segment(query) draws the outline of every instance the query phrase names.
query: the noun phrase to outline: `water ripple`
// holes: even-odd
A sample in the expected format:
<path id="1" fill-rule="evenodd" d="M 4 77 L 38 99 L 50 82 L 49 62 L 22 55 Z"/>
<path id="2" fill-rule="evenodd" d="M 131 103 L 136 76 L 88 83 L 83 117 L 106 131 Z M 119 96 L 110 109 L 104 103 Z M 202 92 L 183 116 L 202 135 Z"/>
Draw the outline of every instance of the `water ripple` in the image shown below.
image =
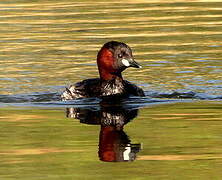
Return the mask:
<path id="1" fill-rule="evenodd" d="M 221 3 L 200 1 L 190 1 L 183 2 L 179 1 L 165 2 L 157 0 L 148 2 L 143 0 L 124 2 L 126 1 L 114 1 L 110 2 L 98 1 L 71 2 L 66 0 L 62 1 L 26 1 L 0 2 L 0 22 L 1 26 L 0 33 L 0 71 L 0 93 L 4 102 L 9 94 L 9 99 L 17 98 L 17 94 L 29 95 L 33 92 L 61 92 L 63 87 L 81 80 L 98 76 L 96 65 L 96 54 L 104 42 L 111 40 L 116 40 L 125 42 L 131 46 L 134 52 L 135 59 L 143 65 L 143 69 L 137 70 L 132 69 L 124 72 L 124 77 L 136 84 L 140 84 L 147 91 L 153 91 L 158 93 L 179 92 L 182 88 L 185 93 L 189 91 L 217 97 L 221 96 L 221 56 L 222 52 L 221 45 L 221 16 Z M 22 96 L 18 95 L 21 101 L 30 101 Z M 31 95 L 35 102 L 36 97 Z"/>

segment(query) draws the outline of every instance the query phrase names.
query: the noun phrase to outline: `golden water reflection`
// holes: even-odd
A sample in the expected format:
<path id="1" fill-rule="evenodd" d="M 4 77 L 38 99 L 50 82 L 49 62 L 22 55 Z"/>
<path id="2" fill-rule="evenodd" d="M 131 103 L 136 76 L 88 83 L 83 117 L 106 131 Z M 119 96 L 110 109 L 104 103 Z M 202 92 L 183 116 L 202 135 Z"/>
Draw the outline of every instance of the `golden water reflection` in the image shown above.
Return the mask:
<path id="1" fill-rule="evenodd" d="M 143 69 L 135 75 L 136 70 L 128 70 L 124 73 L 124 77 L 135 82 L 146 90 L 163 90 L 167 91 L 172 90 L 185 89 L 200 92 L 214 93 L 218 94 L 219 88 L 221 84 L 220 72 L 222 48 L 220 39 L 221 33 L 221 3 L 208 1 L 187 1 L 176 3 L 180 1 L 165 2 L 161 1 L 130 1 L 126 3 L 125 1 L 116 1 L 110 2 L 98 1 L 94 2 L 88 1 L 77 1 L 73 2 L 52 0 L 54 1 L 44 1 L 32 2 L 28 1 L 8 3 L 3 1 L 0 4 L 1 11 L 0 50 L 0 75 L 1 85 L 0 94 L 13 94 L 43 91 L 62 91 L 63 87 L 80 80 L 98 76 L 96 65 L 96 55 L 100 47 L 106 42 L 112 40 L 122 41 L 130 45 L 138 62 L 143 65 Z M 204 87 L 211 87 L 216 90 L 208 92 Z"/>

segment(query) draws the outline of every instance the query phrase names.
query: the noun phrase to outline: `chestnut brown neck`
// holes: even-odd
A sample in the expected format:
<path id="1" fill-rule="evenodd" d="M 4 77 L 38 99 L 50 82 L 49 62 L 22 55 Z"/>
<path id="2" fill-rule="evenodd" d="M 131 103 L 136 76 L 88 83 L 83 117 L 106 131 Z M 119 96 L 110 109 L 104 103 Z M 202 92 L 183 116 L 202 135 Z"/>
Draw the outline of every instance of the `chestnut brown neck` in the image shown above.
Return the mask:
<path id="1" fill-rule="evenodd" d="M 110 80 L 120 77 L 118 78 L 122 78 L 121 73 L 114 69 L 114 60 L 113 53 L 108 49 L 103 47 L 99 52 L 97 56 L 97 63 L 100 76 L 100 79 L 105 80 Z"/>

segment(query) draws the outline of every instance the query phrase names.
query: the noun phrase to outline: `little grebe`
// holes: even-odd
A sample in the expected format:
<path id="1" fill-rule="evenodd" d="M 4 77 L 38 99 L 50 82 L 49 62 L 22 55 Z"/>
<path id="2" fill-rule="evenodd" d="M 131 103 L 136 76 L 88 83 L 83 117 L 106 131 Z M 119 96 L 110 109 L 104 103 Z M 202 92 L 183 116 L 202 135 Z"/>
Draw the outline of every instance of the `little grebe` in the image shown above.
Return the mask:
<path id="1" fill-rule="evenodd" d="M 84 80 L 73 85 L 66 89 L 61 96 L 62 100 L 70 100 L 79 98 L 98 97 L 127 97 L 131 95 L 136 96 L 145 96 L 143 90 L 135 85 L 129 82 L 130 81 L 123 80 L 121 73 L 123 71 L 128 67 L 141 68 L 141 67 L 133 58 L 132 51 L 130 47 L 124 43 L 115 41 L 111 41 L 104 44 L 100 51 L 98 53 L 97 58 L 97 62 L 100 78 L 88 79 Z"/>

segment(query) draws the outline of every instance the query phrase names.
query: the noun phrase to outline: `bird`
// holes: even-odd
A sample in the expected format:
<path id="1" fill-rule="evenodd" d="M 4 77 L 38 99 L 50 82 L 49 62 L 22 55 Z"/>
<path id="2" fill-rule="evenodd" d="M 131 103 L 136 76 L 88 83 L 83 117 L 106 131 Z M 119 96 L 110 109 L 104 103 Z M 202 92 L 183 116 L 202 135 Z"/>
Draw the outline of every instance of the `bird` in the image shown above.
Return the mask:
<path id="1" fill-rule="evenodd" d="M 89 98 L 93 97 L 106 99 L 105 98 L 111 99 L 114 98 L 125 98 L 131 96 L 145 96 L 143 89 L 132 83 L 128 81 L 123 79 L 122 72 L 126 69 L 130 67 L 137 68 L 142 68 L 142 66 L 134 60 L 131 48 L 126 44 L 122 42 L 114 41 L 106 42 L 99 51 L 97 55 L 97 63 L 99 74 L 99 78 L 86 79 L 69 86 L 63 92 L 60 98 L 64 101 L 82 98 Z"/>

